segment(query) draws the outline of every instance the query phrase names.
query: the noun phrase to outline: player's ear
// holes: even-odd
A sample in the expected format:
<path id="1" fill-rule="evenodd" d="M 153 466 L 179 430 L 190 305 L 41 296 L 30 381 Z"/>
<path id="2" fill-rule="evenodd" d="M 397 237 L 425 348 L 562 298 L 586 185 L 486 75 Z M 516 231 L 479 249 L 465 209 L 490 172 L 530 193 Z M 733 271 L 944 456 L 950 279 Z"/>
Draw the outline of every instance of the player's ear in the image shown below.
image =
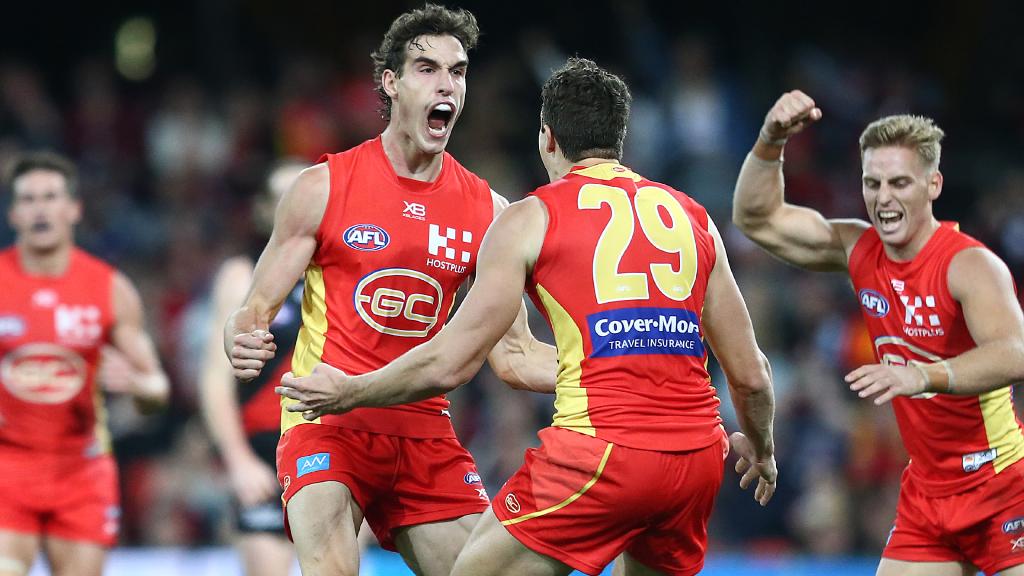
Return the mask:
<path id="1" fill-rule="evenodd" d="M 388 69 L 385 69 L 382 74 L 381 81 L 381 85 L 386 94 L 393 100 L 395 99 L 398 93 L 396 83 L 397 85 L 398 74 L 392 70 Z"/>
<path id="2" fill-rule="evenodd" d="M 931 176 L 928 186 L 928 193 L 930 201 L 935 201 L 940 195 L 942 190 L 944 179 L 942 173 L 936 169 Z"/>
<path id="3" fill-rule="evenodd" d="M 544 124 L 541 129 L 541 136 L 543 148 L 547 153 L 554 153 L 557 148 L 557 142 L 554 134 L 548 124 Z"/>

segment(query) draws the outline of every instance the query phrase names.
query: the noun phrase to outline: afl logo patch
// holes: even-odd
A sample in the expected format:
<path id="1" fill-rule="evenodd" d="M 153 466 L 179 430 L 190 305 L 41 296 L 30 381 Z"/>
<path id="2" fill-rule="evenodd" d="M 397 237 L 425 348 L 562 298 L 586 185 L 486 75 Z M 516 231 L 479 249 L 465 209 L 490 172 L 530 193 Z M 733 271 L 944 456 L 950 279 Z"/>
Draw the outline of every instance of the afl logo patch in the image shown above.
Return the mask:
<path id="1" fill-rule="evenodd" d="M 889 312 L 890 306 L 887 300 L 877 291 L 869 289 L 861 289 L 858 294 L 861 305 L 870 316 L 877 318 L 883 317 Z"/>
<path id="2" fill-rule="evenodd" d="M 390 243 L 390 236 L 385 230 L 378 226 L 371 224 L 355 224 L 344 231 L 343 236 L 344 243 L 354 249 L 361 251 L 378 251 L 387 247 Z"/>

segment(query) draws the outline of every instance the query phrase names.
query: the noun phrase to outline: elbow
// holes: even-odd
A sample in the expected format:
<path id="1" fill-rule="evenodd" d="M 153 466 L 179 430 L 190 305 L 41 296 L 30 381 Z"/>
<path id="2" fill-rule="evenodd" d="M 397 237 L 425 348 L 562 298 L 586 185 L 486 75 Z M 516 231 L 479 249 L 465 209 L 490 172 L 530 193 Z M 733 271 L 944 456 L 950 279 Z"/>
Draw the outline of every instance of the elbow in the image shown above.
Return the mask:
<path id="1" fill-rule="evenodd" d="M 748 395 L 765 393 L 772 389 L 771 367 L 767 357 L 759 350 L 756 356 L 749 364 L 738 371 L 728 376 L 730 388 L 737 392 Z"/>

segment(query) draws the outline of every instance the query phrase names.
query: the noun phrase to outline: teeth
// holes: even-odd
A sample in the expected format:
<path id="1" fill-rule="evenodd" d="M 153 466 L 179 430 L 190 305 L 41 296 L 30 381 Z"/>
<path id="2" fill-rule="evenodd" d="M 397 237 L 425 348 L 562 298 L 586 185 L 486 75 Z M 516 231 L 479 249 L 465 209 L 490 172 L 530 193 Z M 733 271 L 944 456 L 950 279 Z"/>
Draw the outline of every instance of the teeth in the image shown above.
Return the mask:
<path id="1" fill-rule="evenodd" d="M 453 110 L 450 104 L 449 104 L 444 103 L 439 105 L 434 109 L 437 111 L 450 112 L 454 111 Z"/>
<path id="2" fill-rule="evenodd" d="M 897 218 L 899 215 L 899 213 L 895 211 L 880 211 L 878 214 L 880 218 L 887 219 Z"/>

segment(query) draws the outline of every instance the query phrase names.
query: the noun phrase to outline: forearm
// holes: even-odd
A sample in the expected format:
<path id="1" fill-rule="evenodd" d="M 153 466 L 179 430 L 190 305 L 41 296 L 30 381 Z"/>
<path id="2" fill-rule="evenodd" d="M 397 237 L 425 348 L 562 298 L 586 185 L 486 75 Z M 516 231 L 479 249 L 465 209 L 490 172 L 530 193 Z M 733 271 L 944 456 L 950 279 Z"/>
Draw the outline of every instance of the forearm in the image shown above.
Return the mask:
<path id="1" fill-rule="evenodd" d="M 767 220 L 773 212 L 779 209 L 784 201 L 784 181 L 781 157 L 783 147 L 768 145 L 759 138 L 744 162 L 738 177 L 734 196 L 733 221 L 744 232 L 755 229 L 758 224 Z"/>
<path id="2" fill-rule="evenodd" d="M 773 425 L 774 417 L 774 396 L 771 381 L 770 365 L 765 357 L 761 354 L 760 365 L 744 377 L 736 375 L 728 376 L 731 395 L 741 429 L 750 441 L 759 459 L 774 455 Z"/>
<path id="3" fill-rule="evenodd" d="M 1024 380 L 1024 342 L 1016 338 L 1009 338 L 984 344 L 955 357 L 939 362 L 915 365 L 926 375 L 926 391 L 968 396 L 980 394 L 1008 386 Z"/>
<path id="4" fill-rule="evenodd" d="M 236 395 L 232 387 L 233 383 L 229 376 L 223 383 L 211 384 L 209 379 L 202 383 L 200 389 L 202 414 L 213 443 L 218 449 L 225 461 L 230 461 L 242 457 L 251 451 L 250 447 L 245 435 Z"/>
<path id="5" fill-rule="evenodd" d="M 557 352 L 555 347 L 531 337 L 525 345 L 516 340 L 504 339 L 498 343 L 488 356 L 488 361 L 498 377 L 512 388 L 545 393 L 554 393 L 558 366 Z"/>
<path id="6" fill-rule="evenodd" d="M 472 378 L 483 362 L 483 354 L 473 355 L 455 351 L 455 346 L 445 347 L 439 337 L 418 346 L 381 369 L 352 378 L 350 385 L 353 391 L 350 409 L 358 407 L 378 407 L 405 404 L 438 396 L 451 391 Z"/>

